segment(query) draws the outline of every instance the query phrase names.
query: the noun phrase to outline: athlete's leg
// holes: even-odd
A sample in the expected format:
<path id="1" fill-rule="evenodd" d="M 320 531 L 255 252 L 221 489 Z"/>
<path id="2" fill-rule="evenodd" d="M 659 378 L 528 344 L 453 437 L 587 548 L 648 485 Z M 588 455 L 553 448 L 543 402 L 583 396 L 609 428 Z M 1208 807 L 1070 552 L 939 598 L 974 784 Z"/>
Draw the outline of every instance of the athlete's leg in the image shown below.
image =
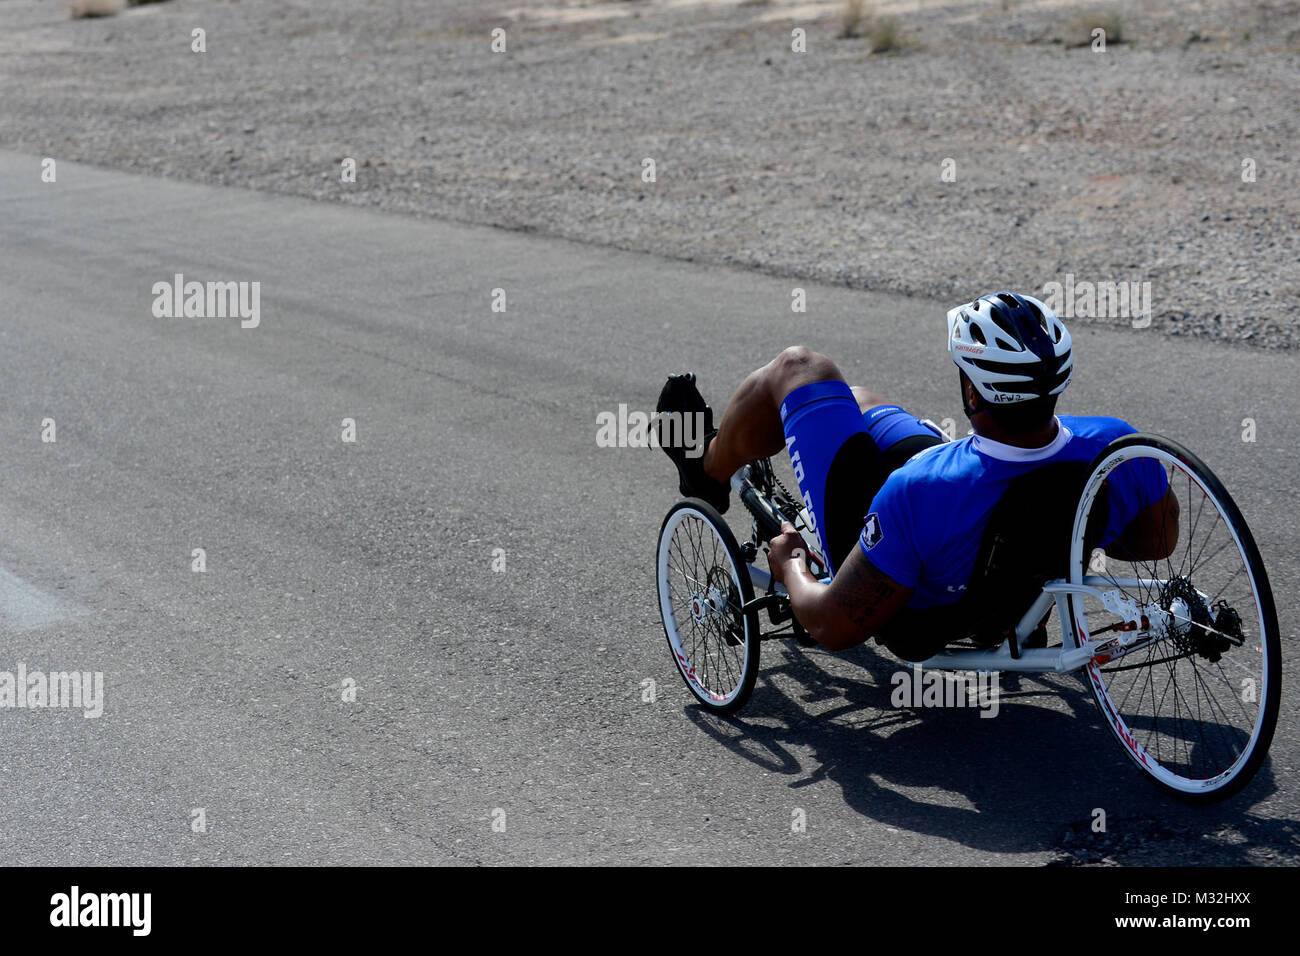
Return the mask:
<path id="1" fill-rule="evenodd" d="M 704 456 L 704 469 L 711 477 L 724 482 L 747 461 L 773 456 L 785 447 L 785 436 L 780 409 L 781 401 L 796 388 L 814 382 L 843 379 L 839 369 L 832 360 L 805 347 L 791 347 L 744 379 L 729 402 L 718 428 L 718 434 L 709 445 Z"/>
<path id="2" fill-rule="evenodd" d="M 875 393 L 861 386 L 850 386 L 855 399 L 864 415 L 872 408 L 883 405 L 890 404 L 887 400 Z"/>

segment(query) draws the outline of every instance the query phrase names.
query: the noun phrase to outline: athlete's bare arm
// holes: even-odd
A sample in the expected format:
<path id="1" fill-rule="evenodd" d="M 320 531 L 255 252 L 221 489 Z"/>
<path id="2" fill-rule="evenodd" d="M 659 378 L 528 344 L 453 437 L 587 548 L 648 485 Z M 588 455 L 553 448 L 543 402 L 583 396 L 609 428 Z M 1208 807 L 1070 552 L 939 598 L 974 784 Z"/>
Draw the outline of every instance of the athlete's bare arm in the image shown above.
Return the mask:
<path id="1" fill-rule="evenodd" d="M 1179 539 L 1180 504 L 1171 487 L 1160 500 L 1139 512 L 1120 537 L 1104 550 L 1108 555 L 1125 560 L 1154 560 L 1166 558 L 1174 552 Z"/>
<path id="2" fill-rule="evenodd" d="M 790 595 L 791 607 L 798 621 L 818 643 L 832 650 L 841 650 L 865 642 L 908 604 L 913 592 L 912 588 L 903 587 L 875 568 L 858 547 L 854 548 L 829 585 L 822 584 L 809 572 L 804 554 L 804 540 L 787 521 L 782 527 L 784 533 L 770 543 L 769 563 L 777 580 L 784 584 Z"/>

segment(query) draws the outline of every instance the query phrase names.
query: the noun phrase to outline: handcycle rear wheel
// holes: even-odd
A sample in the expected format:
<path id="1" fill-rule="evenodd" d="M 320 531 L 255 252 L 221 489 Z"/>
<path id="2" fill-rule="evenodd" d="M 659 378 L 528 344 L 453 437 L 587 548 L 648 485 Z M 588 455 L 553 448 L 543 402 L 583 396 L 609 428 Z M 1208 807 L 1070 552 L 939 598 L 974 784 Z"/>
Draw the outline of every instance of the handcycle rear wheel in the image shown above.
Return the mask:
<path id="1" fill-rule="evenodd" d="M 1134 764 L 1166 792 L 1191 803 L 1209 803 L 1241 791 L 1262 764 L 1272 738 L 1280 704 L 1280 636 L 1272 593 L 1259 551 L 1241 513 L 1217 477 L 1199 459 L 1174 442 L 1148 435 L 1130 435 L 1111 443 L 1093 463 L 1076 512 L 1070 560 L 1071 582 L 1080 584 L 1088 573 L 1135 607 L 1167 615 L 1166 635 L 1154 641 L 1135 636 L 1133 644 L 1097 655 L 1084 667 L 1084 677 L 1107 725 Z M 1178 541 L 1167 558 L 1147 559 L 1107 555 L 1102 566 L 1091 569 L 1087 528 L 1102 487 L 1126 469 L 1162 469 L 1180 505 Z M 1122 616 L 1094 601 L 1075 597 L 1069 601 L 1078 640 L 1124 631 Z"/>
<path id="2" fill-rule="evenodd" d="M 760 629 L 756 611 L 742 608 L 754 599 L 749 570 L 731 529 L 713 507 L 700 499 L 684 499 L 670 509 L 661 528 L 657 551 L 657 584 L 663 626 L 675 663 L 688 688 L 703 707 L 718 714 L 733 713 L 747 701 L 755 684 L 759 663 Z"/>

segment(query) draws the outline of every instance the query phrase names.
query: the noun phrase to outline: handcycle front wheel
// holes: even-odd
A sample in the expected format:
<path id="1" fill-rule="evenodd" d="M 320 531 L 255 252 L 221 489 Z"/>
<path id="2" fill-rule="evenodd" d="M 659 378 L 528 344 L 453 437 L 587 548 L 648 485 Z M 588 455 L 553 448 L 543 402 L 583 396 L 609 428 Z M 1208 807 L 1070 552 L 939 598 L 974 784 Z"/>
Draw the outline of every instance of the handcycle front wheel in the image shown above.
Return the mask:
<path id="1" fill-rule="evenodd" d="M 1191 803 L 1209 803 L 1241 791 L 1264 762 L 1280 707 L 1280 637 L 1273 596 L 1258 548 L 1236 504 L 1210 469 L 1182 446 L 1157 436 L 1134 434 L 1112 442 L 1093 463 L 1076 511 L 1070 559 L 1071 582 L 1081 583 L 1088 574 L 1111 594 L 1111 604 L 1137 610 L 1142 623 L 1136 628 L 1114 609 L 1075 596 L 1069 599 L 1076 639 L 1121 637 L 1086 664 L 1083 674 L 1107 725 L 1134 764 L 1164 791 Z M 1127 486 L 1161 479 L 1178 503 L 1177 533 L 1158 550 L 1169 550 L 1165 557 L 1145 558 L 1107 551 L 1099 568 L 1089 557 L 1100 528 L 1110 520 L 1111 490 L 1123 495 Z"/>
<path id="2" fill-rule="evenodd" d="M 760 629 L 756 611 L 742 609 L 754 598 L 749 570 L 730 527 L 712 506 L 699 499 L 684 499 L 673 506 L 663 520 L 657 548 L 657 582 L 662 622 L 675 664 L 689 689 L 702 707 L 719 714 L 733 713 L 747 701 L 755 684 L 759 663 Z"/>

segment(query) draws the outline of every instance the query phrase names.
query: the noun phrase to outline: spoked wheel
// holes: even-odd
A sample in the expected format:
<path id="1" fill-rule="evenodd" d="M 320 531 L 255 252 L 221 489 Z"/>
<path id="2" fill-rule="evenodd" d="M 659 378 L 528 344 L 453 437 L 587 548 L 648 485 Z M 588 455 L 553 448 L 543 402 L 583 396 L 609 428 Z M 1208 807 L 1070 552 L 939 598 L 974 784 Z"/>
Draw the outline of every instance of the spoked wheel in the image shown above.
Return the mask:
<path id="1" fill-rule="evenodd" d="M 1134 763 L 1163 789 L 1194 803 L 1225 798 L 1246 786 L 1264 760 L 1274 731 L 1280 700 L 1280 638 L 1273 597 L 1259 551 L 1243 518 L 1221 483 L 1199 459 L 1175 443 L 1151 436 L 1129 435 L 1109 445 L 1094 462 L 1075 515 L 1070 567 L 1072 583 L 1090 574 L 1097 587 L 1112 594 L 1105 606 L 1093 599 L 1070 599 L 1079 638 L 1110 641 L 1085 668 L 1085 678 L 1107 723 Z M 1137 550 L 1129 533 L 1111 540 L 1140 505 L 1149 505 L 1165 485 L 1177 500 L 1177 534 L 1154 550 L 1161 558 Z M 1090 561 L 1091 548 L 1107 541 L 1104 562 Z"/>
<path id="2" fill-rule="evenodd" d="M 756 612 L 740 610 L 753 596 L 750 574 L 731 529 L 713 507 L 699 499 L 686 499 L 672 506 L 660 531 L 657 559 L 658 592 L 663 625 L 673 657 L 689 689 L 704 707 L 717 713 L 732 713 L 745 703 L 753 689 L 759 665 L 759 626 Z"/>

